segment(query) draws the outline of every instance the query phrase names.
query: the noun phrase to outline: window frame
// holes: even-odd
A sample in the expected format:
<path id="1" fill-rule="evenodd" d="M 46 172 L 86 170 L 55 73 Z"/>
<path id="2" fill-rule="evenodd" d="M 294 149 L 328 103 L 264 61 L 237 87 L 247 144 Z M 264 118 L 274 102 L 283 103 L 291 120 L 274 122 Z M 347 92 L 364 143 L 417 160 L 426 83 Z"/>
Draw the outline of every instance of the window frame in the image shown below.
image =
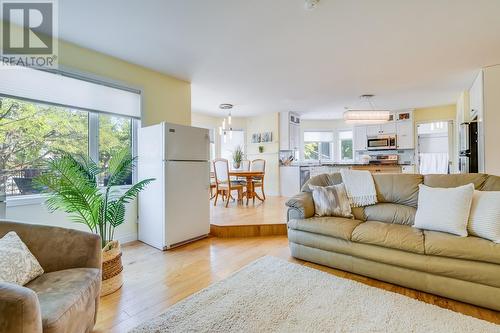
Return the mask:
<path id="1" fill-rule="evenodd" d="M 27 102 L 51 105 L 84 111 L 88 113 L 88 151 L 89 157 L 93 158 L 95 161 L 99 161 L 99 135 L 98 118 L 99 114 L 106 114 L 114 116 L 127 118 L 131 120 L 131 152 L 133 156 L 137 156 L 138 151 L 137 146 L 137 142 L 138 130 L 141 126 L 142 122 L 141 118 L 112 113 L 80 108 L 69 105 L 63 105 L 46 101 L 30 99 L 9 94 L 0 93 L 0 97 L 22 100 Z M 90 82 L 131 92 L 138 94 L 140 99 L 140 113 L 142 116 L 144 105 L 143 90 L 139 88 L 126 85 L 120 82 L 112 80 L 91 74 L 83 74 L 77 71 L 69 70 L 57 70 L 56 74 L 67 76 L 77 79 Z M 45 201 L 47 194 L 39 193 L 41 194 L 35 194 L 12 196 L 6 196 L 6 206 L 11 207 L 27 205 L 40 204 Z M 134 166 L 132 173 L 132 184 L 128 185 L 121 185 L 116 187 L 121 191 L 125 191 L 137 182 L 137 166 Z"/>
<path id="2" fill-rule="evenodd" d="M 335 159 L 335 139 L 333 130 L 321 130 L 307 129 L 302 132 L 302 154 L 304 157 L 304 161 L 330 161 Z M 306 141 L 304 140 L 306 131 L 307 132 L 318 132 L 331 133 L 332 135 L 332 141 Z M 309 159 L 305 157 L 305 145 L 309 143 L 317 143 L 318 145 L 318 159 Z M 321 147 L 320 148 L 321 143 L 328 143 L 330 147 L 330 155 L 328 159 L 321 159 L 319 158 Z"/>

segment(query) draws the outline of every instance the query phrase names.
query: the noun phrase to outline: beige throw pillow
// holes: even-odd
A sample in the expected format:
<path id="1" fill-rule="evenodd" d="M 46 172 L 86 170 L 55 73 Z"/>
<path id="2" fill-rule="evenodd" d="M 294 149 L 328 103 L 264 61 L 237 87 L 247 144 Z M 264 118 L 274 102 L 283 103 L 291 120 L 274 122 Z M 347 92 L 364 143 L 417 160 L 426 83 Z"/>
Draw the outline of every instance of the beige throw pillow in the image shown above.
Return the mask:
<path id="1" fill-rule="evenodd" d="M 471 235 L 476 236 L 490 240 L 496 243 L 500 243 L 500 191 L 474 191 L 469 219 L 468 230 Z"/>
<path id="2" fill-rule="evenodd" d="M 431 230 L 445 232 L 464 237 L 468 236 L 467 227 L 474 188 L 474 184 L 468 184 L 463 186 L 452 188 L 435 188 L 420 184 L 418 198 L 418 207 L 416 213 L 414 227 L 421 229 Z"/>
<path id="3" fill-rule="evenodd" d="M 315 209 L 315 214 L 318 216 L 334 216 L 352 218 L 351 208 L 344 184 L 328 186 L 318 186 L 308 185 L 312 189 L 312 193 Z"/>
<path id="4" fill-rule="evenodd" d="M 0 239 L 0 282 L 14 283 L 20 285 L 24 285 L 35 278 L 43 274 L 43 269 L 37 260 L 15 232 L 13 231 L 7 233 L 4 237 Z"/>

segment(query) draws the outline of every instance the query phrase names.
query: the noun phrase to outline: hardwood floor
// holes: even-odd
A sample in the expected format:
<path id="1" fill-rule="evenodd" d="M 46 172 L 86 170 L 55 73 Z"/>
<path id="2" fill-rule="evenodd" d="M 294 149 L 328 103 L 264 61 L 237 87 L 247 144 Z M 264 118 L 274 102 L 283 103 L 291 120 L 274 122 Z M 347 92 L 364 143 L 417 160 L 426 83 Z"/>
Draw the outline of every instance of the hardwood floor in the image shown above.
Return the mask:
<path id="1" fill-rule="evenodd" d="M 139 242 L 130 243 L 123 246 L 124 286 L 117 292 L 102 298 L 94 332 L 125 332 L 143 322 L 153 318 L 162 313 L 171 305 L 188 296 L 208 286 L 212 283 L 223 279 L 261 256 L 270 255 L 318 269 L 340 277 L 352 279 L 372 286 L 394 292 L 472 316 L 500 324 L 500 313 L 390 284 L 342 271 L 298 260 L 291 257 L 286 236 L 269 236 L 265 237 L 231 238 L 208 238 L 165 252 L 153 248 Z M 277 204 L 243 207 L 234 205 L 233 209 L 216 212 L 219 219 L 238 219 L 245 223 L 260 219 L 264 219 L 269 222 L 282 214 Z"/>

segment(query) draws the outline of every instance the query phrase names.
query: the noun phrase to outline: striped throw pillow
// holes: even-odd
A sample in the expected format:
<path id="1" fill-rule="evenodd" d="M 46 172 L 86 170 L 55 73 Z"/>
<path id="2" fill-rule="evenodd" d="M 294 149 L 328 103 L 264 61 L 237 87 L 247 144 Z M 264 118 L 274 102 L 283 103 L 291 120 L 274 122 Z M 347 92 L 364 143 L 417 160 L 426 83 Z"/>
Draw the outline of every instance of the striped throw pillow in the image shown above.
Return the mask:
<path id="1" fill-rule="evenodd" d="M 500 243 L 500 191 L 479 191 L 475 190 L 473 196 L 471 210 L 468 225 L 468 230 L 470 234 L 476 236 L 490 240 L 496 243 Z"/>
<path id="2" fill-rule="evenodd" d="M 308 185 L 312 189 L 312 193 L 315 209 L 315 216 L 332 216 L 352 218 L 351 208 L 344 184 L 342 184 L 327 186 L 318 186 Z"/>

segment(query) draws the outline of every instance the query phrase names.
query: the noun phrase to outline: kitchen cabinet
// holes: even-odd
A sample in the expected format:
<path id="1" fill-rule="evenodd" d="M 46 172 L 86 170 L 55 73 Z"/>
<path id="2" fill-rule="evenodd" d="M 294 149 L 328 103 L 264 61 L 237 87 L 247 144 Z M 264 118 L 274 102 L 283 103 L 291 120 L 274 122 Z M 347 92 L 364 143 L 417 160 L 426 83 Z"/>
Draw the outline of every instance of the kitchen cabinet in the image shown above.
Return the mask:
<path id="1" fill-rule="evenodd" d="M 292 112 L 280 112 L 280 131 L 279 135 L 280 139 L 280 150 L 298 150 L 300 146 L 300 119 L 298 115 Z"/>
<path id="2" fill-rule="evenodd" d="M 366 126 L 366 135 L 369 136 L 385 135 L 390 134 L 395 134 L 396 132 L 396 126 L 395 122 L 388 122 L 383 124 L 377 125 L 372 125 Z"/>
<path id="3" fill-rule="evenodd" d="M 415 173 L 415 165 L 404 165 L 402 166 L 401 167 L 401 171 L 402 173 L 411 174 Z"/>
<path id="4" fill-rule="evenodd" d="M 355 151 L 364 150 L 368 149 L 367 148 L 367 127 L 365 126 L 355 126 L 353 129 L 353 135 L 354 143 L 353 141 L 354 149 Z"/>
<path id="5" fill-rule="evenodd" d="M 373 165 L 358 165 L 352 166 L 353 171 L 354 170 L 366 170 L 371 172 L 372 173 L 401 173 L 401 166 L 397 165 L 375 165 L 371 164 Z"/>
<path id="6" fill-rule="evenodd" d="M 474 81 L 469 91 L 469 95 L 470 109 L 469 119 L 472 120 L 480 114 L 483 114 L 483 74 L 482 70 Z"/>
<path id="7" fill-rule="evenodd" d="M 399 121 L 396 123 L 397 145 L 397 149 L 414 149 L 414 135 L 413 122 L 410 120 L 406 120 L 404 121 Z"/>

